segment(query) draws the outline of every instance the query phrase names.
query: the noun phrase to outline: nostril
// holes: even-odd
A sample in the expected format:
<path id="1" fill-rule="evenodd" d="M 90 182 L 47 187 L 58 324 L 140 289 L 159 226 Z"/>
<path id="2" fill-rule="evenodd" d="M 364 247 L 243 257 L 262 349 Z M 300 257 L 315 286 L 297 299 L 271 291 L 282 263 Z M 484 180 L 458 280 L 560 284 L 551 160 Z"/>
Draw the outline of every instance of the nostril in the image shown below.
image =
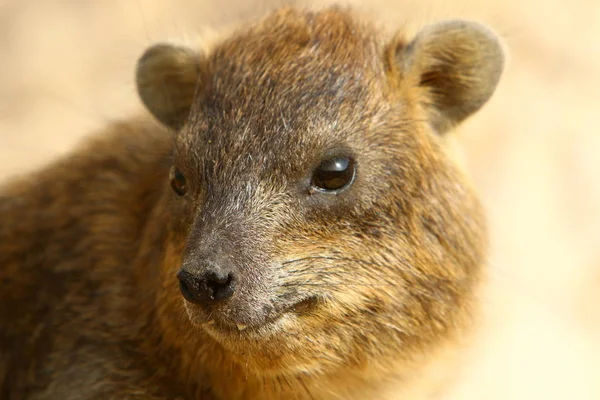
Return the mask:
<path id="1" fill-rule="evenodd" d="M 234 279 L 232 274 L 219 273 L 215 271 L 211 271 L 206 274 L 206 284 L 209 289 L 210 293 L 210 298 L 214 300 L 223 300 L 229 298 L 233 295 L 234 289 Z"/>
<path id="2" fill-rule="evenodd" d="M 183 281 L 181 279 L 179 282 L 180 290 L 182 294 L 188 301 L 192 301 L 194 297 L 190 289 L 186 283 L 186 282 Z"/>
<path id="3" fill-rule="evenodd" d="M 232 278 L 231 274 L 227 274 L 219 272 L 214 271 L 210 271 L 206 273 L 206 279 L 207 281 L 217 285 L 226 285 L 230 283 L 232 279 Z"/>
<path id="4" fill-rule="evenodd" d="M 234 291 L 235 279 L 231 273 L 223 273 L 217 270 L 211 270 L 201 275 L 194 274 L 182 269 L 177 275 L 179 282 L 180 291 L 186 300 L 197 304 L 228 299 L 233 295 Z"/>
<path id="5" fill-rule="evenodd" d="M 194 290 L 192 282 L 193 277 L 188 273 L 182 270 L 177 274 L 179 282 L 180 291 L 185 299 L 191 302 L 195 301 L 196 297 L 194 294 Z"/>

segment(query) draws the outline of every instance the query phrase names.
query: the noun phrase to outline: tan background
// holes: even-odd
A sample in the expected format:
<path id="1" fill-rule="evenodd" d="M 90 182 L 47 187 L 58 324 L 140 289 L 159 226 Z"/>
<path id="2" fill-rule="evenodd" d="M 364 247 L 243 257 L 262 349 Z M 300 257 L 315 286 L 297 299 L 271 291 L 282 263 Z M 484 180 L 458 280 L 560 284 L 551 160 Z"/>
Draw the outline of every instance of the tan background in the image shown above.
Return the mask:
<path id="1" fill-rule="evenodd" d="M 468 166 L 488 208 L 493 238 L 490 287 L 483 298 L 489 312 L 486 327 L 473 358 L 473 364 L 452 399 L 600 399 L 600 235 L 600 133 L 596 127 L 600 113 L 600 0 L 409 1 L 362 1 L 362 8 L 394 27 L 408 20 L 421 25 L 441 17 L 456 16 L 474 18 L 493 26 L 504 38 L 511 54 L 511 63 L 492 102 L 466 124 L 460 138 L 465 146 Z M 167 38 L 193 37 L 207 28 L 217 28 L 261 12 L 268 1 L 195 0 L 0 0 L 0 177 L 25 172 L 70 150 L 80 138 L 112 119 L 123 117 L 140 109 L 132 84 L 133 62 L 147 44 Z"/>

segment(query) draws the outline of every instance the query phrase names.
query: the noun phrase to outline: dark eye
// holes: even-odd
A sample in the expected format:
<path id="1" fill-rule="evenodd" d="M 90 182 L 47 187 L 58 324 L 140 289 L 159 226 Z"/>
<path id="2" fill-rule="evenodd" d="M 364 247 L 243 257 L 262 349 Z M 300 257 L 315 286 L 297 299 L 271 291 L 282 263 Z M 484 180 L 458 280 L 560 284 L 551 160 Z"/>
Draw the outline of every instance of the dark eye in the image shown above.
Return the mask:
<path id="1" fill-rule="evenodd" d="M 182 196 L 186 194 L 187 190 L 186 179 L 178 168 L 172 166 L 170 173 L 170 184 L 173 190 L 178 196 Z"/>
<path id="2" fill-rule="evenodd" d="M 343 189 L 351 185 L 354 179 L 355 173 L 355 163 L 351 158 L 345 157 L 334 157 L 324 161 L 319 166 L 313 173 L 311 184 L 311 189 L 317 191 L 325 193 L 337 194 Z"/>

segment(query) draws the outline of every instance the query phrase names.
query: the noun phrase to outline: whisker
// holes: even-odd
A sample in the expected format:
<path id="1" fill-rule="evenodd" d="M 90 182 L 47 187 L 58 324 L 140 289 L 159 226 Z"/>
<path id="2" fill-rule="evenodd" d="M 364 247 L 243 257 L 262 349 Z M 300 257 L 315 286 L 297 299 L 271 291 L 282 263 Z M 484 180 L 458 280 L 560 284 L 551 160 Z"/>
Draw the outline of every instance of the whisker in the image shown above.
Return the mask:
<path id="1" fill-rule="evenodd" d="M 381 267 L 381 265 L 375 262 L 365 260 L 346 257 L 326 256 L 308 256 L 300 258 L 289 260 L 282 262 L 281 265 L 287 265 L 300 262 L 307 261 L 317 260 L 322 259 L 322 260 L 343 261 L 352 262 L 372 266 Z M 410 266 L 405 259 L 401 261 L 404 263 L 399 265 L 406 268 L 401 269 L 406 272 L 415 272 L 405 267 Z"/>
<path id="2" fill-rule="evenodd" d="M 384 269 L 381 264 L 374 262 L 365 260 L 346 257 L 328 256 L 308 256 L 282 262 L 281 265 L 288 265 L 298 263 L 307 262 L 307 264 L 303 270 L 299 269 L 293 271 L 296 277 L 299 271 L 303 271 L 310 267 L 312 262 L 316 260 L 320 260 L 341 261 L 360 264 L 369 267 L 377 267 L 375 268 L 370 268 L 369 271 L 374 274 L 376 278 L 388 280 L 385 284 L 390 285 L 395 285 L 399 283 L 394 281 L 388 281 L 391 277 L 384 273 Z M 403 272 L 409 274 L 415 278 L 426 279 L 426 277 L 420 273 L 418 269 L 414 268 L 405 260 L 400 260 L 400 263 L 395 265 Z M 329 271 L 327 275 L 332 275 L 336 271 Z"/>
<path id="3" fill-rule="evenodd" d="M 296 377 L 296 379 L 304 389 L 306 393 L 309 397 L 311 400 L 315 400 L 315 399 L 311 392 L 308 388 L 305 383 L 302 379 L 301 377 Z"/>
<path id="4" fill-rule="evenodd" d="M 315 287 L 320 287 L 324 286 L 333 287 L 368 287 L 389 286 L 394 285 L 390 283 L 374 284 L 369 284 L 351 283 L 345 284 L 347 283 L 336 283 L 322 282 L 314 283 L 286 283 L 279 286 L 286 287 L 304 286 Z"/>

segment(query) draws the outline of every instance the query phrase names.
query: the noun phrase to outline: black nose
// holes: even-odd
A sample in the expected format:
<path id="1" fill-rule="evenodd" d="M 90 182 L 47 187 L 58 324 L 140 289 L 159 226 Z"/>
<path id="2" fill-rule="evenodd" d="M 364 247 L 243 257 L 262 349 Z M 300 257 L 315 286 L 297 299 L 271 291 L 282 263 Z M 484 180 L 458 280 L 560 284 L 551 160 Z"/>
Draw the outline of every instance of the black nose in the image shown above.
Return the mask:
<path id="1" fill-rule="evenodd" d="M 196 304 L 210 303 L 230 298 L 234 292 L 234 278 L 232 273 L 225 273 L 216 269 L 211 269 L 207 271 L 197 274 L 181 269 L 177 275 L 180 285 L 181 292 L 185 299 Z"/>

